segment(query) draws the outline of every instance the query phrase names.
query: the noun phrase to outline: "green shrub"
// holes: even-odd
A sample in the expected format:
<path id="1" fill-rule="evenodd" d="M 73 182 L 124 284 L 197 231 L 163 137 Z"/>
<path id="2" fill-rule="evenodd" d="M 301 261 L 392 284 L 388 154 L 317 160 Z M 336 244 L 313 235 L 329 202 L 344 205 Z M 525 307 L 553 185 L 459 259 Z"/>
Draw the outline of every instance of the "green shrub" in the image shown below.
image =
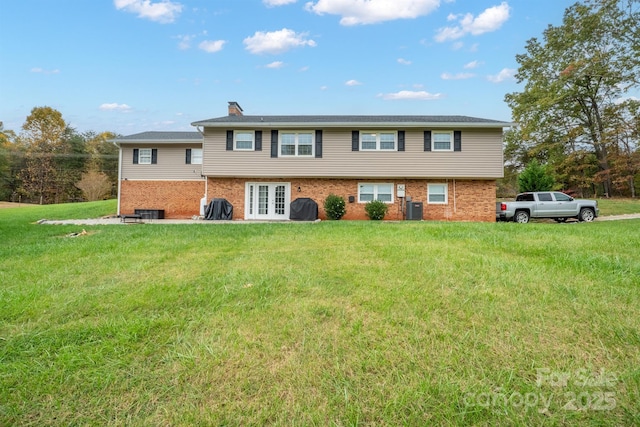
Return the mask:
<path id="1" fill-rule="evenodd" d="M 329 194 L 329 196 L 325 199 L 324 203 L 324 207 L 327 217 L 332 220 L 339 220 L 345 215 L 346 211 L 346 205 L 345 200 L 343 197 L 333 194 Z"/>
<path id="2" fill-rule="evenodd" d="M 372 220 L 382 220 L 386 214 L 388 209 L 388 205 L 381 201 L 377 200 L 369 201 L 365 206 L 365 210 L 368 217 Z"/>

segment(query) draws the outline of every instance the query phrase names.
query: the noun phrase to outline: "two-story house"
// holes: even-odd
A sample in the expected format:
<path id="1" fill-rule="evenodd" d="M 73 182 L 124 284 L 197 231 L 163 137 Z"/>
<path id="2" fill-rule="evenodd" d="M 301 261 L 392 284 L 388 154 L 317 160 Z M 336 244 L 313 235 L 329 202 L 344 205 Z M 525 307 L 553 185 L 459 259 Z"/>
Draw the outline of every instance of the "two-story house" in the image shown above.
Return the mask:
<path id="1" fill-rule="evenodd" d="M 188 218 L 199 214 L 201 200 L 205 193 L 206 180 L 202 173 L 203 150 L 202 146 L 203 138 L 200 132 L 145 132 L 118 138 L 113 141 L 119 148 L 118 215 L 135 213 L 137 209 L 162 211 L 165 218 Z"/>
<path id="2" fill-rule="evenodd" d="M 178 151 L 165 157 L 186 173 L 186 155 L 188 142 L 171 143 L 132 141 L 126 137 L 118 140 L 121 150 L 121 163 L 130 163 L 121 167 L 119 212 L 128 213 L 137 208 L 166 205 L 166 217 L 187 217 L 201 213 L 203 200 L 225 197 L 233 206 L 233 218 L 241 220 L 288 220 L 290 203 L 297 198 L 311 198 L 319 205 L 319 218 L 324 219 L 323 201 L 331 193 L 344 197 L 347 202 L 346 219 L 366 219 L 365 204 L 375 198 L 389 204 L 386 219 L 404 219 L 407 199 L 422 204 L 422 218 L 432 220 L 495 221 L 496 179 L 503 177 L 502 129 L 512 124 L 506 122 L 462 116 L 363 116 L 353 115 L 283 116 L 245 115 L 237 102 L 229 102 L 228 115 L 192 123 L 202 135 L 201 169 L 193 169 L 194 181 L 205 188 L 198 195 L 196 186 L 175 191 L 175 184 L 185 185 L 186 175 L 166 177 L 160 167 L 156 178 L 134 171 L 143 167 L 135 161 L 135 149 L 157 147 L 158 165 L 164 148 Z M 192 199 L 189 212 L 171 208 L 174 198 L 186 207 L 185 197 Z M 174 179 L 170 185 L 163 185 L 160 181 Z"/>

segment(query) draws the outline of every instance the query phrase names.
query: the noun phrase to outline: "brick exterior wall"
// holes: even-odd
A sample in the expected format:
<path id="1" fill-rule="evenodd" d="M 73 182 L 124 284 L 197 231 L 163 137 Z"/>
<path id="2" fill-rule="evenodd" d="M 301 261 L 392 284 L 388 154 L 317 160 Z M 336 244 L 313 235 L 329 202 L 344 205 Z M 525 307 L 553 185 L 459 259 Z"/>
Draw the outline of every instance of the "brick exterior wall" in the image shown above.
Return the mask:
<path id="1" fill-rule="evenodd" d="M 136 209 L 165 209 L 165 218 L 189 218 L 200 213 L 200 200 L 203 196 L 205 191 L 205 181 L 145 181 L 125 180 L 121 182 L 120 195 L 120 214 L 133 214 Z"/>
<path id="2" fill-rule="evenodd" d="M 496 183 L 492 180 L 450 180 L 390 180 L 385 182 L 405 185 L 407 196 L 411 196 L 414 202 L 423 202 L 423 219 L 428 220 L 474 221 L 495 222 Z M 267 179 L 209 178 L 207 200 L 217 197 L 227 199 L 233 206 L 233 220 L 244 220 L 245 202 L 245 182 L 287 182 L 291 184 L 291 201 L 301 197 L 309 197 L 318 203 L 320 219 L 326 219 L 323 204 L 326 197 L 331 193 L 345 197 L 347 212 L 343 219 L 352 220 L 366 220 L 365 204 L 357 202 L 358 192 L 358 183 L 369 182 L 381 183 L 381 180 L 323 179 L 297 179 L 275 180 Z M 448 183 L 448 203 L 444 205 L 427 204 L 427 187 L 428 183 Z M 400 200 L 396 198 L 396 203 L 390 204 L 385 220 L 401 220 L 403 216 Z M 353 196 L 356 202 L 348 203 L 349 196 Z"/>

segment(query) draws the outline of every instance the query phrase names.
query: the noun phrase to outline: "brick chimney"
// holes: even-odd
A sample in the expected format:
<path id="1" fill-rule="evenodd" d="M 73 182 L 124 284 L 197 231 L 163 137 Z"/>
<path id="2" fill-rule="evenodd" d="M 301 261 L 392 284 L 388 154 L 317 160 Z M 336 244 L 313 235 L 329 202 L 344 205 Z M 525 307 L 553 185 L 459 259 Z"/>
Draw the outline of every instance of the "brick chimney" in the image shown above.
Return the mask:
<path id="1" fill-rule="evenodd" d="M 238 103 L 234 101 L 230 101 L 228 106 L 228 115 L 231 116 L 241 116 L 243 115 L 243 111 L 239 104 Z"/>

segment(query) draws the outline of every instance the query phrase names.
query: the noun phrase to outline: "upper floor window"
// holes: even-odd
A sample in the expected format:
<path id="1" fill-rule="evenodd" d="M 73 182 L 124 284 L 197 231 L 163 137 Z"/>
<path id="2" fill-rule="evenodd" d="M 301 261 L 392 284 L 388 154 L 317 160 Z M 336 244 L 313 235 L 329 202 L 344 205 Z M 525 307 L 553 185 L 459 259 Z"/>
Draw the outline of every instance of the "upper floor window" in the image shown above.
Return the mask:
<path id="1" fill-rule="evenodd" d="M 186 164 L 202 164 L 203 158 L 203 150 L 201 149 L 186 149 Z"/>
<path id="2" fill-rule="evenodd" d="M 236 131 L 234 134 L 234 150 L 254 150 L 254 131 Z"/>
<path id="3" fill-rule="evenodd" d="M 371 150 L 396 150 L 396 144 L 397 136 L 396 132 L 360 132 L 360 150 L 364 151 Z"/>
<path id="4" fill-rule="evenodd" d="M 358 187 L 358 202 L 362 203 L 366 203 L 371 201 L 376 200 L 382 201 L 386 203 L 393 203 L 393 184 L 389 183 L 377 184 L 365 183 L 361 183 Z"/>
<path id="5" fill-rule="evenodd" d="M 441 132 L 443 131 L 433 131 L 433 151 L 452 151 L 453 147 L 453 132 L 449 131 Z"/>
<path id="6" fill-rule="evenodd" d="M 314 156 L 314 136 L 313 132 L 296 132 L 282 131 L 280 134 L 279 144 L 280 144 L 279 150 L 280 156 L 284 157 L 291 156 L 297 156 L 310 157 Z"/>
<path id="7" fill-rule="evenodd" d="M 133 148 L 133 164 L 157 164 L 157 149 L 145 148 Z"/>

